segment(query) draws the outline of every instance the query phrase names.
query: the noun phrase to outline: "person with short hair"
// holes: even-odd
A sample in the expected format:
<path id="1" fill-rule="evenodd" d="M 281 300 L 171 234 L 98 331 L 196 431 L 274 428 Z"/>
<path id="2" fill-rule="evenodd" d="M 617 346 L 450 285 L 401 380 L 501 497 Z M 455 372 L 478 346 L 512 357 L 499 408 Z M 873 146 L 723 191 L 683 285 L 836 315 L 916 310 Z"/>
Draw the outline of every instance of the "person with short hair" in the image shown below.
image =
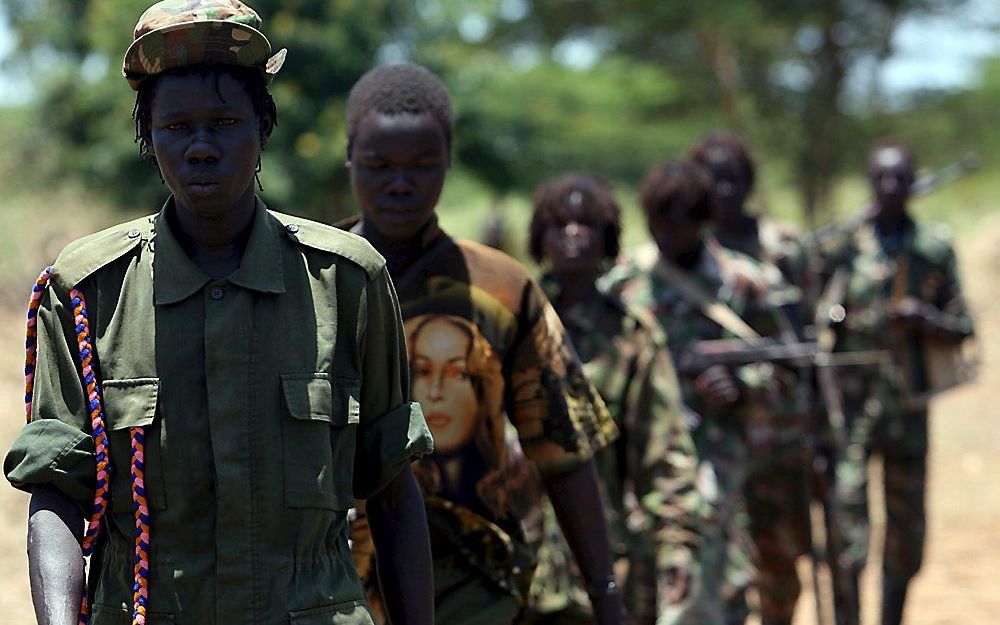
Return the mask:
<path id="1" fill-rule="evenodd" d="M 915 221 L 910 210 L 910 197 L 918 169 L 911 148 L 895 140 L 883 140 L 872 146 L 867 163 L 868 177 L 874 199 L 872 208 L 863 219 L 825 231 L 815 242 L 823 260 L 827 303 L 836 322 L 829 326 L 835 337 L 834 350 L 889 354 L 889 365 L 841 368 L 837 375 L 844 397 L 845 443 L 837 467 L 837 497 L 841 504 L 844 543 L 841 557 L 850 579 L 852 592 L 845 623 L 858 623 L 860 613 L 858 580 L 867 559 L 870 529 L 868 514 L 868 467 L 871 456 L 882 456 L 886 529 L 884 545 L 881 622 L 885 625 L 901 624 L 908 587 L 922 565 L 926 526 L 925 498 L 928 444 L 928 401 L 934 390 L 929 376 L 934 353 L 954 353 L 974 334 L 973 321 L 963 297 L 956 254 L 949 234 L 942 226 Z M 956 362 L 947 357 L 945 367 L 954 370 Z"/>
<path id="2" fill-rule="evenodd" d="M 687 596 L 701 541 L 700 526 L 705 504 L 695 485 L 697 458 L 681 400 L 681 390 L 667 347 L 667 338 L 654 318 L 598 286 L 597 280 L 620 253 L 621 213 L 610 184 L 591 175 L 570 173 L 547 180 L 535 192 L 529 239 L 530 255 L 547 270 L 540 283 L 559 314 L 591 380 L 603 397 L 621 433 L 619 440 L 599 452 L 597 459 L 617 570 L 622 572 L 623 590 L 631 623 L 651 625 Z M 547 502 L 540 529 L 539 566 L 532 584 L 529 623 L 592 623 L 579 579 L 570 565 L 567 548 Z"/>
<path id="3" fill-rule="evenodd" d="M 811 552 L 810 504 L 813 497 L 814 455 L 825 452 L 832 437 L 824 425 L 818 402 L 799 401 L 795 394 L 812 395 L 810 377 L 802 372 L 794 372 L 795 389 L 790 400 L 773 412 L 771 421 L 773 433 L 769 440 L 750 446 L 751 459 L 746 488 L 747 507 L 750 518 L 751 534 L 756 547 L 762 625 L 791 625 L 801 587 L 796 566 L 797 558 Z M 805 337 L 805 324 L 811 324 L 815 312 L 806 294 L 813 292 L 808 259 L 802 239 L 790 228 L 764 216 L 750 213 L 747 203 L 754 189 L 756 166 L 748 144 L 740 135 L 732 132 L 714 132 L 701 139 L 690 151 L 691 160 L 705 167 L 712 175 L 716 201 L 711 227 L 712 234 L 722 246 L 745 254 L 759 262 L 777 267 L 788 284 L 798 288 L 799 296 L 785 307 L 793 341 Z"/>
<path id="4" fill-rule="evenodd" d="M 452 120 L 450 97 L 440 79 L 420 65 L 404 64 L 376 67 L 354 85 L 347 102 L 348 158 L 353 193 L 362 215 L 341 225 L 366 238 L 385 256 L 399 294 L 412 372 L 411 393 L 420 400 L 432 432 L 444 445 L 414 465 L 427 505 L 434 561 L 436 623 L 504 624 L 513 622 L 523 607 L 535 559 L 524 541 L 520 500 L 524 487 L 513 464 L 521 452 L 535 463 L 584 578 L 598 624 L 623 622 L 622 601 L 613 570 L 594 461 L 595 454 L 618 435 L 602 401 L 586 377 L 554 309 L 524 267 L 501 252 L 470 241 L 453 239 L 440 228 L 435 210 L 451 160 Z M 515 428 L 520 445 L 506 443 L 507 422 Z M 365 536 L 355 533 L 357 549 L 366 553 Z"/>
<path id="5" fill-rule="evenodd" d="M 705 232 L 715 211 L 711 172 L 689 161 L 672 160 L 650 169 L 640 186 L 640 200 L 653 243 L 634 252 L 607 274 L 604 285 L 629 303 L 653 315 L 665 331 L 676 363 L 703 341 L 730 338 L 745 339 L 779 334 L 782 319 L 774 313 L 783 296 L 779 271 L 720 245 Z M 744 492 L 748 463 L 748 442 L 770 432 L 768 400 L 781 382 L 781 375 L 767 362 L 734 367 L 715 365 L 702 370 L 679 370 L 682 393 L 699 461 L 698 486 L 709 508 L 703 527 L 703 542 L 691 595 L 672 610 L 665 622 L 687 624 L 717 624 L 744 623 L 750 611 L 745 594 L 756 579 Z"/>
<path id="6" fill-rule="evenodd" d="M 363 239 L 322 224 L 268 210 L 254 192 L 260 155 L 277 123 L 277 110 L 267 86 L 280 68 L 286 51 L 273 55 L 256 12 L 237 0 L 164 0 L 142 13 L 124 62 L 124 75 L 137 93 L 135 115 L 141 152 L 154 161 L 170 194 L 159 213 L 113 227 L 70 244 L 37 282 L 29 310 L 27 424 L 4 459 L 5 476 L 14 486 L 32 493 L 28 529 L 29 571 L 37 619 L 41 625 L 198 624 L 373 623 L 348 547 L 347 515 L 356 498 L 365 498 L 392 622 L 428 625 L 433 621 L 429 543 L 423 503 L 409 463 L 432 450 L 432 439 L 418 404 L 408 400 L 406 355 L 397 300 L 383 258 Z M 85 586 L 83 554 L 92 554 Z"/>

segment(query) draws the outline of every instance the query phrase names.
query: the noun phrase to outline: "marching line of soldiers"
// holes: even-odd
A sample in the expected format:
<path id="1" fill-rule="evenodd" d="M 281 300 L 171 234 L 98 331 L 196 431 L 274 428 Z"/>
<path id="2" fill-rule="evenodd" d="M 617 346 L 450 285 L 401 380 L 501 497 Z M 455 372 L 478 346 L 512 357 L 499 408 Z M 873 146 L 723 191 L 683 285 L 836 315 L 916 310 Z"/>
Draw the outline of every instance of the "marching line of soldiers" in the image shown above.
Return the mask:
<path id="1" fill-rule="evenodd" d="M 585 366 L 623 433 L 617 454 L 627 468 L 635 431 L 649 441 L 648 428 L 671 421 L 646 404 L 639 407 L 623 402 L 620 384 L 633 369 L 614 359 L 643 343 L 601 313 L 611 303 L 660 327 L 677 368 L 677 388 L 695 455 L 682 461 L 680 445 L 663 449 L 678 476 L 680 467 L 696 466 L 694 490 L 657 501 L 673 501 L 673 509 L 652 510 L 642 503 L 647 495 L 628 474 L 603 474 L 608 517 L 647 518 L 669 511 L 673 519 L 699 519 L 686 540 L 658 542 L 652 525 L 635 522 L 636 532 L 614 535 L 621 567 L 632 623 L 744 623 L 750 611 L 747 592 L 752 586 L 763 625 L 791 624 L 801 587 L 796 565 L 799 556 L 810 556 L 818 622 L 851 625 L 860 622 L 859 576 L 866 561 L 869 536 L 867 491 L 869 458 L 881 455 L 887 519 L 881 608 L 883 625 L 901 624 L 908 583 L 919 570 L 924 541 L 928 400 L 932 395 L 972 378 L 975 361 L 968 342 L 974 331 L 961 293 L 954 251 L 942 227 L 918 225 L 908 211 L 908 200 L 976 166 L 969 158 L 946 168 L 935 177 L 918 181 L 913 156 L 903 143 L 883 141 L 871 149 L 867 171 L 874 198 L 862 215 L 807 236 L 746 210 L 755 180 L 755 164 L 746 143 L 736 133 L 718 132 L 701 139 L 686 158 L 652 168 L 639 190 L 651 244 L 619 255 L 620 216 L 611 187 L 598 177 L 569 173 L 542 184 L 536 195 L 530 238 L 530 254 L 548 270 L 542 281 Z M 546 516 L 528 623 L 588 622 L 585 600 L 554 521 Z M 666 561 L 686 563 L 681 574 L 660 569 L 658 586 L 633 572 L 649 570 L 658 549 L 683 554 Z M 675 375 L 662 372 L 659 387 L 674 388 Z M 644 409 L 646 425 L 627 418 Z"/>
<path id="2" fill-rule="evenodd" d="M 546 270 L 540 278 L 500 251 L 446 234 L 435 212 L 451 163 L 454 128 L 450 96 L 438 76 L 414 63 L 376 67 L 354 84 L 346 109 L 347 165 L 360 216 L 332 226 L 272 211 L 255 194 L 260 157 L 278 123 L 277 105 L 269 90 L 288 52 L 273 53 L 256 12 L 237 0 L 161 0 L 140 16 L 122 73 L 136 94 L 136 140 L 171 192 L 159 212 L 74 241 L 40 275 L 30 298 L 26 344 L 26 425 L 3 460 L 6 479 L 31 495 L 28 528 L 29 575 L 39 625 L 210 625 L 234 622 L 262 625 L 497 625 L 558 623 L 724 625 L 744 623 L 757 605 L 765 625 L 790 624 L 800 589 L 795 559 L 809 552 L 833 588 L 819 612 L 847 625 L 858 623 L 858 576 L 868 554 L 867 465 L 872 454 L 883 457 L 888 523 L 884 565 L 883 624 L 897 624 L 923 549 L 928 398 L 963 377 L 961 348 L 974 331 L 959 288 L 955 255 L 947 236 L 910 218 L 907 200 L 917 185 L 914 158 L 901 143 L 878 144 L 868 166 L 876 202 L 863 217 L 803 240 L 745 209 L 754 184 L 754 162 L 736 135 L 711 134 L 685 158 L 654 166 L 641 183 L 640 198 L 652 244 L 621 255 L 621 215 L 610 184 L 592 176 L 568 173 L 544 184 L 535 195 L 529 252 Z"/>

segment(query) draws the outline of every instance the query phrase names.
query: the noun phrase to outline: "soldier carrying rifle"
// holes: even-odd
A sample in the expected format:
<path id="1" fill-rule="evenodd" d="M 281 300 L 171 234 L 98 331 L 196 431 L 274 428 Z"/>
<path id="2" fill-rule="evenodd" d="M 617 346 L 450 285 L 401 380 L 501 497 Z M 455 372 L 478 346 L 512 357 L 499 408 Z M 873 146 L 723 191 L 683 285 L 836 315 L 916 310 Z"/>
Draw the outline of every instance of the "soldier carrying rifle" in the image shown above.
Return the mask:
<path id="1" fill-rule="evenodd" d="M 887 521 L 883 567 L 882 624 L 901 624 L 908 585 L 921 566 L 925 533 L 925 496 L 928 425 L 927 401 L 931 394 L 959 382 L 963 367 L 960 348 L 973 335 L 973 325 L 961 292 L 956 257 L 949 237 L 940 226 L 917 223 L 908 211 L 911 194 L 924 189 L 915 184 L 916 161 L 906 145 L 887 141 L 873 146 L 869 157 L 868 172 L 875 202 L 863 218 L 824 232 L 815 240 L 825 282 L 823 311 L 834 323 L 831 327 L 835 351 L 883 350 L 891 355 L 891 365 L 874 372 L 871 367 L 844 368 L 839 375 L 844 396 L 845 445 L 837 465 L 837 494 L 843 510 L 845 545 L 839 559 L 851 578 L 850 604 L 844 623 L 858 623 L 857 579 L 867 557 L 869 534 L 867 503 L 867 467 L 870 456 L 882 456 Z"/>

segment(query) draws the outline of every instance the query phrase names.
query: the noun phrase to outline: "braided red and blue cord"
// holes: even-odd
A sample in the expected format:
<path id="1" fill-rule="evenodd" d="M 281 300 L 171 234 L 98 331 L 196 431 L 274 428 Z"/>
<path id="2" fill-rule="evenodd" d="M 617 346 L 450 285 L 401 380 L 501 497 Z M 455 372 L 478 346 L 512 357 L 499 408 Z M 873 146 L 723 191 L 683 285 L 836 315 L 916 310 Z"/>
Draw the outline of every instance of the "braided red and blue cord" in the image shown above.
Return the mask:
<path id="1" fill-rule="evenodd" d="M 81 368 L 90 412 L 91 430 L 96 449 L 96 484 L 92 511 L 82 543 L 83 556 L 90 556 L 94 551 L 102 520 L 109 506 L 110 473 L 109 446 L 100 387 L 93 369 L 93 350 L 90 326 L 84 294 L 76 288 L 70 291 Z M 146 495 L 144 476 L 145 430 L 141 427 L 134 427 L 130 429 L 131 443 L 131 486 L 136 530 L 134 561 L 133 625 L 145 625 L 149 598 L 150 517 Z M 27 420 L 31 421 L 35 370 L 37 363 L 37 316 L 43 294 L 54 272 L 49 266 L 41 274 L 32 289 L 27 316 L 25 374 L 25 404 Z M 85 582 L 79 620 L 80 625 L 89 623 L 89 600 Z"/>

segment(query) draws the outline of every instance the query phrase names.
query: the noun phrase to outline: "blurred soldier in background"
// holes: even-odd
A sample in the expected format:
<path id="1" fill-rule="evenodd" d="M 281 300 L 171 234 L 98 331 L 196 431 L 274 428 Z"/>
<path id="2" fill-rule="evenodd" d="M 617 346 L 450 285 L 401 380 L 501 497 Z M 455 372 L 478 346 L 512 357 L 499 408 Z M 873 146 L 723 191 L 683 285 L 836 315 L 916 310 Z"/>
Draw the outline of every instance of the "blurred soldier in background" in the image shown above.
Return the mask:
<path id="1" fill-rule="evenodd" d="M 540 283 L 559 314 L 580 357 L 588 378 L 600 392 L 621 433 L 620 439 L 597 454 L 606 518 L 631 624 L 657 624 L 657 616 L 686 597 L 690 589 L 691 570 L 696 560 L 703 501 L 695 485 L 697 461 L 691 434 L 685 421 L 680 388 L 661 328 L 648 312 L 627 306 L 618 297 L 597 287 L 598 277 L 619 254 L 620 212 L 610 185 L 594 177 L 569 173 L 544 183 L 535 194 L 529 246 L 532 257 L 548 268 Z M 530 623 L 590 623 L 589 607 L 550 507 L 546 502 L 538 569 L 532 585 Z"/>
<path id="2" fill-rule="evenodd" d="M 713 213 L 712 175 L 702 167 L 688 162 L 672 161 L 651 170 L 641 186 L 641 201 L 655 245 L 643 249 L 607 274 L 608 286 L 630 303 L 653 313 L 666 331 L 675 361 L 703 341 L 731 337 L 755 342 L 762 335 L 778 335 L 786 324 L 778 310 L 786 303 L 779 272 L 743 254 L 724 248 L 702 232 Z M 699 459 L 698 488 L 707 501 L 708 511 L 702 531 L 704 541 L 691 597 L 681 608 L 678 622 L 704 625 L 745 622 L 748 612 L 745 592 L 755 578 L 744 495 L 748 457 L 746 440 L 768 440 L 771 406 L 787 384 L 781 371 L 766 362 L 733 367 L 719 365 L 700 371 L 680 370 L 680 380 Z"/>
<path id="3" fill-rule="evenodd" d="M 772 437 L 765 441 L 751 441 L 751 460 L 746 492 L 753 539 L 758 552 L 759 584 L 763 625 L 791 624 L 801 587 L 796 569 L 796 559 L 810 550 L 810 502 L 813 490 L 812 454 L 820 437 L 804 400 L 808 389 L 801 388 L 772 417 Z M 709 135 L 693 147 L 690 154 L 692 160 L 708 169 L 713 176 L 716 201 L 711 231 L 723 246 L 777 267 L 787 281 L 799 288 L 798 306 L 785 309 L 793 323 L 795 336 L 803 336 L 802 324 L 813 316 L 801 295 L 808 290 L 808 261 L 801 241 L 791 229 L 747 212 L 747 201 L 755 182 L 755 165 L 746 142 L 735 133 L 722 132 Z M 801 387 L 808 382 L 808 375 L 798 376 Z"/>
<path id="4" fill-rule="evenodd" d="M 903 143 L 883 142 L 874 146 L 869 155 L 868 172 L 875 202 L 867 216 L 844 227 L 826 230 L 815 240 L 822 262 L 824 312 L 831 318 L 836 351 L 859 350 L 885 354 L 889 366 L 843 369 L 839 376 L 844 393 L 845 433 L 846 446 L 838 463 L 838 498 L 843 504 L 845 545 L 840 562 L 851 573 L 853 590 L 850 622 L 858 623 L 857 581 L 868 551 L 867 471 L 870 457 L 877 454 L 882 459 L 887 523 L 883 561 L 882 624 L 901 624 L 908 584 L 921 566 L 925 533 L 925 495 L 928 424 L 927 400 L 932 393 L 960 381 L 953 375 L 962 368 L 961 345 L 972 336 L 973 326 L 961 292 L 956 257 L 949 237 L 941 227 L 916 223 L 907 209 L 916 171 L 913 155 Z"/>

